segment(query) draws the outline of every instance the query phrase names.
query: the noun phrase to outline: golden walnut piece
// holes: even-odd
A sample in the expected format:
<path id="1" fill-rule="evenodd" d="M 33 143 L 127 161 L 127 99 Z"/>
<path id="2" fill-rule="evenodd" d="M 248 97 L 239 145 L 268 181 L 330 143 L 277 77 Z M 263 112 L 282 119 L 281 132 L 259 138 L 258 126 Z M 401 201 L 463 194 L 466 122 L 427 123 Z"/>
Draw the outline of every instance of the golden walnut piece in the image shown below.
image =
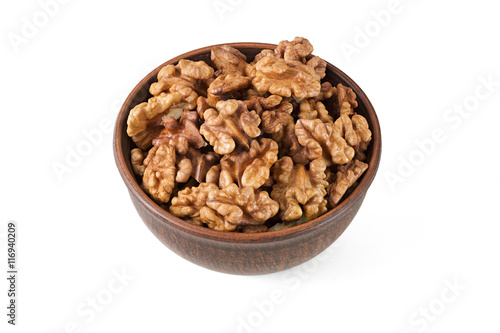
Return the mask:
<path id="1" fill-rule="evenodd" d="M 203 116 L 205 123 L 201 125 L 200 132 L 210 144 L 214 147 L 214 151 L 219 154 L 227 154 L 232 152 L 235 148 L 237 144 L 242 147 L 248 149 L 250 140 L 259 136 L 262 133 L 259 127 L 260 121 L 259 116 L 253 111 L 248 111 L 244 102 L 232 99 L 233 100 L 222 101 L 218 102 L 216 106 L 217 110 L 213 109 L 209 109 L 205 111 Z"/>
<path id="2" fill-rule="evenodd" d="M 354 160 L 347 164 L 348 165 L 340 166 L 338 169 L 335 182 L 330 185 L 328 189 L 329 197 L 328 201 L 331 206 L 334 207 L 338 204 L 346 192 L 357 180 L 368 168 L 368 164 L 362 162 L 358 160 Z"/>
<path id="3" fill-rule="evenodd" d="M 310 66 L 311 60 L 305 64 L 299 61 L 293 61 L 287 62 L 286 60 L 268 56 L 264 57 L 255 64 L 255 76 L 252 81 L 252 83 L 258 91 L 267 91 L 273 94 L 285 97 L 290 97 L 293 95 L 299 98 L 307 98 L 316 97 L 321 92 L 321 85 L 320 81 L 325 73 L 318 73 L 314 67 L 315 63 Z"/>
<path id="4" fill-rule="evenodd" d="M 232 184 L 221 190 L 211 192 L 206 201 L 206 206 L 200 210 L 200 216 L 202 221 L 207 224 L 209 228 L 225 231 L 234 231 L 237 227 L 262 225 L 269 219 L 278 213 L 279 208 L 279 204 L 270 198 L 268 192 L 256 190 L 248 187 L 239 188 L 236 184 Z"/>
<path id="5" fill-rule="evenodd" d="M 156 146 L 149 151 L 148 155 L 144 161 L 145 170 L 144 170 L 142 187 L 155 201 L 167 203 L 169 200 L 175 185 L 175 181 L 176 169 L 175 165 L 176 157 L 174 147 L 167 144 Z"/>
<path id="6" fill-rule="evenodd" d="M 154 97 L 162 92 L 170 90 L 172 86 L 177 85 L 188 87 L 200 94 L 206 96 L 206 88 L 214 78 L 214 69 L 208 65 L 203 61 L 194 62 L 186 59 L 181 59 L 177 65 L 167 65 L 162 68 L 158 74 L 158 82 L 153 83 L 150 87 L 150 92 Z"/>
<path id="7" fill-rule="evenodd" d="M 313 219 L 326 212 L 327 208 L 327 202 L 325 199 L 327 183 L 325 172 L 326 166 L 321 159 L 313 160 L 309 165 L 309 170 L 303 165 L 299 164 L 295 165 L 290 157 L 283 157 L 275 164 L 273 172 L 273 178 L 278 182 L 273 187 L 271 197 L 279 203 L 280 207 L 279 217 L 284 221 L 292 221 L 302 218 L 306 221 Z"/>
<path id="8" fill-rule="evenodd" d="M 278 153 L 278 144 L 271 139 L 264 138 L 252 141 L 249 151 L 234 151 L 230 154 L 224 156 L 220 161 L 221 169 L 219 184 L 222 189 L 233 183 L 237 183 L 241 187 L 248 187 L 256 189 L 264 185 L 270 174 L 270 167 L 276 162 Z"/>
<path id="9" fill-rule="evenodd" d="M 184 219 L 195 225 L 203 225 L 200 216 L 200 209 L 205 206 L 207 198 L 211 192 L 220 190 L 214 183 L 202 183 L 198 186 L 184 189 L 178 192 L 178 195 L 172 199 L 172 203 L 170 207 L 170 212 L 176 216 Z"/>
<path id="10" fill-rule="evenodd" d="M 171 116 L 178 119 L 185 110 L 191 110 L 195 108 L 198 95 L 192 89 L 182 86 L 176 85 L 171 88 L 169 93 L 163 92 L 157 96 L 152 97 L 146 102 L 140 103 L 131 110 L 127 122 L 127 134 L 131 137 L 138 147 L 145 149 L 150 147 L 154 138 L 162 131 L 162 120 L 164 116 Z"/>

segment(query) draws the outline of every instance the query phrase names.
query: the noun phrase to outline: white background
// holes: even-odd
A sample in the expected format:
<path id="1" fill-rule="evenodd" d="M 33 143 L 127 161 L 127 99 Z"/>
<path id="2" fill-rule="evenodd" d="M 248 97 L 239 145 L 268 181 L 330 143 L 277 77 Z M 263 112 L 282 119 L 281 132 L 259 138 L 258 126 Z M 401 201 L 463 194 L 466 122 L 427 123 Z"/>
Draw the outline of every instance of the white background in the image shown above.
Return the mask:
<path id="1" fill-rule="evenodd" d="M 0 6 L 1 40 L 0 82 L 2 114 L 0 123 L 1 149 L 0 267 L 6 275 L 6 225 L 12 219 L 19 225 L 19 269 L 18 326 L 6 325 L 7 286 L 5 277 L 0 284 L 1 330 L 11 332 L 366 332 L 499 332 L 500 293 L 498 189 L 499 185 L 500 59 L 498 11 L 491 0 L 459 1 L 402 0 L 382 27 L 373 14 L 392 8 L 389 0 L 363 1 L 252 1 L 248 0 L 194 1 L 67 1 L 56 8 L 46 22 L 39 1 L 2 1 Z M 358 215 L 342 237 L 320 257 L 287 272 L 251 277 L 227 275 L 206 270 L 180 258 L 158 242 L 137 215 L 116 169 L 112 153 L 112 133 L 100 123 L 114 122 L 120 103 L 140 79 L 164 61 L 195 48 L 225 42 L 256 41 L 273 43 L 303 35 L 316 47 L 314 52 L 341 69 L 358 83 L 377 109 L 383 136 L 383 154 L 379 172 Z M 59 179 L 53 167 L 56 162 L 64 165 L 69 149 L 75 149 L 86 140 L 84 131 L 103 131 L 103 140 L 92 145 L 89 153 Z M 440 131 L 445 139 L 429 144 L 433 131 Z M 40 27 L 30 34 L 24 26 L 35 20 Z M 125 273 L 128 280 L 120 283 L 114 276 Z M 343 51 L 347 44 L 356 49 L 353 55 Z M 369 29 L 369 36 L 363 40 L 359 31 Z M 454 105 L 465 110 L 462 116 L 453 111 Z M 9 39 L 26 38 L 16 46 Z M 97 296 L 96 311 L 89 304 Z M 416 142 L 427 142 L 423 152 Z M 481 80 L 497 82 L 488 87 Z"/>

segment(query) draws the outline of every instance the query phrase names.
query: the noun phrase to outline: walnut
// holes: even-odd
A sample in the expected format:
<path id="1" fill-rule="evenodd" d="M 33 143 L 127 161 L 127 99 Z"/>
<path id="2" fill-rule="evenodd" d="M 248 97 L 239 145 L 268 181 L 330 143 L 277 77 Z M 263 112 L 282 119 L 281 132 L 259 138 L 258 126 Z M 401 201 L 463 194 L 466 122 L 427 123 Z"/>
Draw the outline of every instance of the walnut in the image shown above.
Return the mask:
<path id="1" fill-rule="evenodd" d="M 193 224 L 201 226 L 204 225 L 200 218 L 200 209 L 205 206 L 207 198 L 210 192 L 218 190 L 218 187 L 212 183 L 201 183 L 199 186 L 187 188 L 179 191 L 176 197 L 172 198 L 171 205 L 169 209 L 172 214 L 188 221 Z"/>
<path id="2" fill-rule="evenodd" d="M 304 119 L 298 119 L 295 128 L 295 132 L 299 143 L 305 147 L 305 155 L 310 159 L 314 159 L 322 157 L 325 162 L 328 166 L 332 164 L 344 164 L 350 161 L 353 157 L 355 153 L 354 149 L 348 145 L 344 137 L 343 129 L 336 120 L 335 124 L 324 123 L 319 119 L 312 120 Z"/>
<path id="3" fill-rule="evenodd" d="M 161 131 L 162 117 L 170 115 L 177 116 L 185 110 L 190 110 L 196 107 L 196 100 L 198 96 L 192 89 L 181 86 L 174 85 L 169 93 L 162 92 L 158 96 L 152 97 L 146 102 L 140 103 L 131 110 L 127 122 L 127 133 L 139 148 L 146 149 L 151 146 L 153 138 L 157 136 Z"/>
<path id="4" fill-rule="evenodd" d="M 321 77 L 316 71 L 315 67 L 312 67 L 299 61 L 287 61 L 283 59 L 278 59 L 274 57 L 266 56 L 261 59 L 254 65 L 255 69 L 255 76 L 252 80 L 253 85 L 259 92 L 268 91 L 272 94 L 278 95 L 289 98 L 292 94 L 300 98 L 309 98 L 317 96 L 320 93 L 321 87 L 320 81 Z"/>
<path id="5" fill-rule="evenodd" d="M 230 46 L 226 45 L 216 46 L 211 49 L 211 59 L 217 69 L 217 76 L 226 74 L 231 73 L 237 73 L 241 75 L 245 75 L 245 70 L 248 65 L 246 61 L 246 56 L 236 49 Z"/>
<path id="6" fill-rule="evenodd" d="M 175 147 L 177 153 L 182 155 L 187 153 L 189 147 L 200 148 L 206 144 L 198 129 L 198 114 L 194 111 L 185 111 L 179 122 L 173 117 L 165 117 L 163 120 L 163 124 L 164 128 L 156 139 L 152 140 L 154 145 L 160 145 L 167 143 Z"/>
<path id="7" fill-rule="evenodd" d="M 257 225 L 262 225 L 269 219 L 278 213 L 279 208 L 279 204 L 270 198 L 268 193 L 264 191 L 259 191 L 248 187 L 240 188 L 234 183 L 225 188 L 220 190 L 211 191 L 206 201 L 206 206 L 200 210 L 200 216 L 202 221 L 208 225 L 208 227 L 217 230 L 233 231 L 238 227 Z"/>
<path id="8" fill-rule="evenodd" d="M 236 100 L 219 101 L 216 106 L 218 110 L 212 109 L 206 110 L 204 114 L 205 123 L 201 125 L 200 132 L 209 142 L 214 147 L 214 151 L 220 155 L 231 153 L 235 148 L 237 144 L 242 147 L 248 149 L 250 140 L 259 136 L 261 132 L 259 128 L 260 120 L 259 116 L 253 111 L 249 112 L 244 102 Z"/>
<path id="9" fill-rule="evenodd" d="M 194 62 L 186 59 L 181 59 L 177 65 L 168 65 L 163 67 L 158 74 L 158 82 L 153 83 L 150 87 L 150 92 L 154 97 L 165 91 L 169 91 L 173 85 L 179 85 L 191 88 L 199 94 L 203 95 L 206 88 L 214 78 L 214 70 L 203 61 Z"/>
<path id="10" fill-rule="evenodd" d="M 354 114 L 351 119 L 354 129 L 358 137 L 358 145 L 354 146 L 353 147 L 356 153 L 356 158 L 362 161 L 366 160 L 365 150 L 366 151 L 371 140 L 372 133 L 371 132 L 367 120 L 362 116 L 358 114 Z"/>
<path id="11" fill-rule="evenodd" d="M 328 110 L 325 108 L 324 104 L 320 102 L 316 102 L 312 99 L 308 99 L 310 100 L 305 100 L 301 102 L 300 107 L 300 112 L 298 116 L 301 119 L 319 119 L 325 123 L 329 123 L 333 124 L 333 118 L 329 114 Z"/>
<path id="12" fill-rule="evenodd" d="M 315 97 L 314 98 L 315 101 L 323 101 L 328 99 L 332 97 L 334 93 L 334 89 L 335 89 L 331 84 L 330 82 L 323 82 L 321 85 L 321 87 L 319 95 Z"/>
<path id="13" fill-rule="evenodd" d="M 251 78 L 237 74 L 239 73 L 230 72 L 230 73 L 221 75 L 214 80 L 210 85 L 207 91 L 207 102 L 210 106 L 215 107 L 217 103 L 222 100 L 226 100 L 235 98 L 239 100 L 242 96 L 242 90 L 246 89 L 251 83 Z"/>
<path id="14" fill-rule="evenodd" d="M 292 113 L 293 109 L 292 104 L 284 100 L 281 96 L 276 95 L 272 95 L 266 98 L 262 97 L 253 97 L 249 100 L 244 101 L 246 104 L 249 110 L 255 110 L 258 115 L 261 116 L 262 124 L 262 129 L 264 133 L 275 133 L 281 130 L 284 125 L 286 124 L 288 116 Z"/>
<path id="15" fill-rule="evenodd" d="M 356 99 L 356 95 L 350 87 L 345 87 L 340 83 L 335 87 L 333 89 L 333 96 L 336 100 L 335 104 L 336 110 L 338 110 L 339 115 L 346 114 L 351 117 L 354 113 L 354 110 L 352 110 L 358 106 Z"/>
<path id="16" fill-rule="evenodd" d="M 145 167 L 142 186 L 146 193 L 150 194 L 155 201 L 167 203 L 169 200 L 175 185 L 176 168 L 175 165 L 176 159 L 175 148 L 167 144 L 152 147 L 143 163 Z"/>
<path id="17" fill-rule="evenodd" d="M 206 98 L 202 96 L 199 96 L 197 100 L 197 109 L 196 109 L 200 119 L 202 120 L 204 119 L 203 116 L 204 112 L 210 108 L 212 107 L 208 104 L 208 103 Z"/>
<path id="18" fill-rule="evenodd" d="M 131 162 L 132 168 L 134 173 L 139 176 L 142 177 L 144 173 L 145 167 L 143 163 L 145 156 L 143 152 L 140 148 L 135 148 L 131 150 Z"/>
<path id="19" fill-rule="evenodd" d="M 298 164 L 308 164 L 311 160 L 308 156 L 307 149 L 300 144 L 295 133 L 295 123 L 293 117 L 289 115 L 286 119 L 283 128 L 277 132 L 272 134 L 272 138 L 278 143 L 280 153 L 279 157 L 288 156 L 292 157 L 293 161 Z"/>
<path id="20" fill-rule="evenodd" d="M 371 140 L 371 132 L 369 129 L 368 124 L 366 120 L 362 115 L 356 114 L 350 119 L 347 114 L 343 114 L 335 122 L 334 126 L 340 128 L 337 130 L 343 132 L 343 136 L 345 137 L 346 141 L 350 146 L 354 148 L 357 158 L 364 161 L 365 157 L 364 152 L 365 152 Z"/>
<path id="21" fill-rule="evenodd" d="M 213 165 L 207 172 L 205 177 L 205 181 L 208 183 L 212 183 L 217 184 L 219 183 L 220 170 L 220 166 L 218 163 L 217 165 Z"/>
<path id="22" fill-rule="evenodd" d="M 305 58 L 310 55 L 313 51 L 313 47 L 311 43 L 307 39 L 300 37 L 296 37 L 292 42 L 284 40 L 280 42 L 274 51 L 274 55 L 278 58 L 285 59 L 286 61 L 295 60 L 305 62 Z"/>
<path id="23" fill-rule="evenodd" d="M 359 178 L 368 168 L 368 164 L 362 162 L 358 160 L 353 160 L 345 165 L 339 166 L 335 182 L 331 184 L 328 188 L 328 194 L 329 192 L 328 200 L 329 204 L 334 207 L 339 203 L 346 192 Z"/>
<path id="24" fill-rule="evenodd" d="M 233 183 L 237 183 L 241 187 L 248 187 L 256 189 L 265 184 L 270 175 L 270 167 L 276 162 L 278 153 L 278 144 L 271 139 L 264 138 L 252 141 L 249 151 L 234 151 L 230 154 L 224 156 L 220 161 L 221 169 L 219 184 L 222 189 Z"/>
<path id="25" fill-rule="evenodd" d="M 205 182 L 205 179 L 209 170 L 219 162 L 220 157 L 213 152 L 203 153 L 198 150 L 199 149 L 189 148 L 186 155 L 181 161 L 183 161 L 183 165 L 178 165 L 178 170 L 177 175 L 181 180 L 175 179 L 179 182 L 186 182 L 189 178 L 191 176 L 199 183 Z M 185 173 L 183 177 L 179 176 L 181 172 Z"/>
<path id="26" fill-rule="evenodd" d="M 273 169 L 273 177 L 277 182 L 273 187 L 271 197 L 279 203 L 280 209 L 280 218 L 284 221 L 290 221 L 299 219 L 303 216 L 307 220 L 313 219 L 327 211 L 326 206 L 327 202 L 324 198 L 326 194 L 326 188 L 328 184 L 325 173 L 326 165 L 321 159 L 315 159 L 309 165 L 309 170 L 303 165 L 299 164 L 295 165 L 290 157 L 286 156 L 277 161 Z"/>

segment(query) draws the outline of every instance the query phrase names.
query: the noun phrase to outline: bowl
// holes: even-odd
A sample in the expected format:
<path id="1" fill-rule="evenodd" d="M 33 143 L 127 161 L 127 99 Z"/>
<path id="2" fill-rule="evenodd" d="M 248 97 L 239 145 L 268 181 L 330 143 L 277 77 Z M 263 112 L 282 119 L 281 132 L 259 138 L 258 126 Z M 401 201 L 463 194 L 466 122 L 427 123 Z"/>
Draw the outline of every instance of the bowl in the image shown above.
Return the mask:
<path id="1" fill-rule="evenodd" d="M 253 275 L 271 273 L 285 270 L 305 262 L 319 254 L 331 245 L 347 228 L 357 213 L 376 174 L 381 156 L 381 136 L 379 124 L 374 108 L 367 97 L 354 81 L 333 65 L 327 63 L 326 76 L 324 80 L 328 80 L 333 84 L 341 83 L 353 89 L 357 96 L 358 106 L 355 111 L 367 118 L 372 134 L 372 140 L 367 152 L 367 161 L 369 167 L 359 180 L 358 186 L 336 207 L 318 218 L 297 226 L 282 230 L 260 233 L 234 233 L 217 231 L 190 224 L 164 210 L 158 205 L 141 189 L 132 169 L 130 158 L 130 152 L 133 147 L 133 143 L 126 133 L 128 113 L 133 107 L 149 98 L 149 86 L 157 80 L 157 75 L 161 68 L 168 64 L 175 64 L 181 59 L 202 60 L 211 66 L 210 51 L 213 45 L 185 53 L 166 62 L 154 70 L 141 80 L 129 95 L 122 106 L 116 121 L 113 140 L 115 161 L 121 176 L 129 192 L 132 201 L 140 217 L 152 233 L 167 247 L 180 256 L 200 266 L 220 272 L 245 275 Z M 229 45 L 241 51 L 250 60 L 264 48 L 274 49 L 277 45 L 260 43 L 229 43 Z"/>

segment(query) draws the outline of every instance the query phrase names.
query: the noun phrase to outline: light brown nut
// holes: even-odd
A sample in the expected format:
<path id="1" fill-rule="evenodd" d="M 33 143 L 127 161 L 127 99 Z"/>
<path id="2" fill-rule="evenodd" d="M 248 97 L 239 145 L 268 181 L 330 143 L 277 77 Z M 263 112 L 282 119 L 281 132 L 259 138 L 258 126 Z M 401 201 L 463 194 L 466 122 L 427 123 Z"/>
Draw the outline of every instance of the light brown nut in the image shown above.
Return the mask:
<path id="1" fill-rule="evenodd" d="M 219 182 L 220 170 L 220 166 L 218 163 L 217 165 L 213 165 L 208 171 L 206 174 L 205 180 L 207 183 L 211 183 L 218 184 Z"/>
<path id="2" fill-rule="evenodd" d="M 217 103 L 222 100 L 235 99 L 241 99 L 244 90 L 249 86 L 251 82 L 251 78 L 244 76 L 234 72 L 229 72 L 231 73 L 221 75 L 214 80 L 210 85 L 207 91 L 207 102 L 210 106 L 215 107 Z"/>
<path id="3" fill-rule="evenodd" d="M 335 87 L 333 89 L 333 95 L 332 95 L 335 100 L 335 108 L 340 116 L 341 115 L 345 114 L 351 117 L 354 113 L 354 109 L 358 106 L 356 99 L 356 95 L 352 89 L 343 85 L 340 83 Z"/>
<path id="4" fill-rule="evenodd" d="M 145 192 L 151 195 L 151 196 L 155 201 L 167 203 L 175 186 L 176 166 L 175 168 L 176 156 L 174 147 L 167 144 L 152 147 L 144 161 L 145 167 L 142 186 Z"/>
<path id="5" fill-rule="evenodd" d="M 264 191 L 259 191 L 248 187 L 240 188 L 234 183 L 229 186 L 220 190 L 210 192 L 209 196 L 206 201 L 206 206 L 200 212 L 201 218 L 203 222 L 207 223 L 210 228 L 217 230 L 233 231 L 236 227 L 250 225 L 262 225 L 269 219 L 278 213 L 279 208 L 279 204 L 270 198 L 268 193 Z"/>
<path id="6" fill-rule="evenodd" d="M 321 79 L 325 77 L 326 75 L 326 61 L 317 56 L 316 55 L 306 62 L 306 65 L 310 67 L 311 68 L 313 68 L 317 76 Z"/>
<path id="7" fill-rule="evenodd" d="M 213 166 L 214 166 L 220 161 L 220 156 L 211 151 L 206 153 L 202 153 L 199 149 L 189 148 L 185 158 L 191 162 L 186 167 L 186 172 L 190 171 L 190 175 L 199 183 L 206 182 L 204 181 L 211 182 L 205 179 Z M 180 167 L 178 172 L 180 172 Z"/>
<path id="8" fill-rule="evenodd" d="M 164 128 L 156 139 L 152 140 L 154 145 L 161 145 L 167 143 L 175 147 L 177 153 L 183 155 L 187 153 L 189 147 L 200 148 L 206 144 L 198 129 L 198 114 L 194 111 L 185 111 L 179 121 L 172 117 L 165 117 L 163 120 L 163 124 Z"/>
<path id="9" fill-rule="evenodd" d="M 293 109 L 292 104 L 284 100 L 281 96 L 276 95 L 272 95 L 266 98 L 262 97 L 253 97 L 248 100 L 244 101 L 249 110 L 253 110 L 261 117 L 262 123 L 262 129 L 264 133 L 275 133 L 281 130 L 286 123 L 288 116 L 292 113 Z"/>
<path id="10" fill-rule="evenodd" d="M 173 85 L 180 85 L 191 88 L 198 93 L 202 93 L 206 88 L 214 77 L 214 70 L 203 61 L 194 62 L 186 59 L 181 59 L 177 65 L 167 65 L 162 68 L 158 74 L 158 82 L 153 83 L 150 87 L 150 93 L 154 96 L 158 95 L 163 92 L 170 90 Z"/>
<path id="11" fill-rule="evenodd" d="M 321 85 L 321 87 L 319 95 L 315 97 L 314 98 L 315 101 L 323 101 L 328 99 L 332 97 L 334 93 L 334 89 L 335 89 L 331 84 L 330 82 L 323 82 Z"/>
<path id="12" fill-rule="evenodd" d="M 248 110 L 252 111 L 252 110 L 256 112 L 260 117 L 264 111 L 277 107 L 282 102 L 283 98 L 277 95 L 272 95 L 265 97 L 257 95 L 254 95 L 243 101 L 246 105 Z"/>
<path id="13" fill-rule="evenodd" d="M 293 41 L 289 41 L 285 40 L 280 42 L 274 51 L 274 55 L 278 58 L 284 59 L 287 61 L 295 60 L 305 62 L 305 58 L 310 55 L 313 51 L 313 47 L 311 43 L 307 39 L 300 37 L 295 37 Z"/>
<path id="14" fill-rule="evenodd" d="M 145 156 L 143 152 L 140 148 L 135 148 L 131 150 L 131 163 L 134 174 L 138 175 L 138 176 L 142 177 L 144 173 L 145 167 L 143 163 Z"/>
<path id="15" fill-rule="evenodd" d="M 221 169 L 219 185 L 222 189 L 233 183 L 237 183 L 239 187 L 248 187 L 256 189 L 262 186 L 268 179 L 270 175 L 270 167 L 276 162 L 278 153 L 278 144 L 271 139 L 263 138 L 259 140 L 252 140 L 250 148 L 248 152 L 238 150 L 224 156 L 220 161 Z"/>
<path id="16" fill-rule="evenodd" d="M 204 112 L 210 108 L 212 107 L 208 104 L 208 103 L 206 98 L 202 96 L 199 96 L 197 100 L 197 109 L 196 109 L 200 119 L 202 120 L 204 119 L 203 116 Z"/>
<path id="17" fill-rule="evenodd" d="M 362 162 L 358 160 L 353 160 L 345 165 L 339 166 L 335 182 L 331 184 L 328 188 L 328 201 L 331 207 L 335 207 L 339 203 L 346 192 L 359 178 L 368 168 L 368 164 Z"/>
<path id="18" fill-rule="evenodd" d="M 212 183 L 201 183 L 199 186 L 187 188 L 179 191 L 176 197 L 172 198 L 170 209 L 169 209 L 172 214 L 188 221 L 196 225 L 203 225 L 203 224 L 200 218 L 200 209 L 205 206 L 207 198 L 210 192 L 218 190 L 218 187 Z"/>
<path id="19" fill-rule="evenodd" d="M 308 99 L 301 102 L 300 107 L 299 119 L 319 119 L 325 123 L 329 123 L 333 124 L 333 118 L 329 114 L 328 110 L 325 108 L 324 104 L 320 102 L 316 102 L 312 99 Z"/>
<path id="20" fill-rule="evenodd" d="M 236 49 L 228 45 L 223 45 L 221 46 L 214 46 L 211 50 L 211 59 L 213 63 L 218 70 L 216 74 L 217 76 L 226 74 L 231 73 L 237 73 L 241 75 L 245 75 L 245 70 L 248 65 L 246 61 L 246 56 Z"/>
<path id="21" fill-rule="evenodd" d="M 176 165 L 177 169 L 175 181 L 178 183 L 184 183 L 188 181 L 192 173 L 193 169 L 192 163 L 190 159 L 186 158 L 182 158 L 180 157 L 176 159 L 178 160 Z"/>
<path id="22" fill-rule="evenodd" d="M 197 94 L 191 89 L 183 86 L 173 86 L 170 93 L 163 92 L 157 96 L 151 98 L 146 102 L 140 103 L 131 110 L 127 122 L 127 133 L 138 146 L 143 149 L 148 149 L 151 145 L 154 138 L 161 132 L 162 118 L 168 116 L 178 117 L 184 110 L 190 110 L 196 107 Z"/>
<path id="23" fill-rule="evenodd" d="M 292 116 L 289 115 L 286 119 L 285 123 L 281 130 L 277 132 L 272 134 L 272 138 L 278 143 L 279 149 L 279 157 L 288 156 L 292 157 L 293 161 L 298 164 L 308 164 L 312 159 L 308 158 L 308 152 L 298 141 L 297 137 L 295 133 L 295 122 Z"/>
<path id="24" fill-rule="evenodd" d="M 278 59 L 274 57 L 266 56 L 261 59 L 254 65 L 255 69 L 255 76 L 252 80 L 252 84 L 257 90 L 262 92 L 267 91 L 271 93 L 285 97 L 289 97 L 293 95 L 300 98 L 309 98 L 318 96 L 321 89 L 320 79 L 314 67 L 311 67 L 299 61 L 287 61 L 283 59 Z"/>
<path id="25" fill-rule="evenodd" d="M 354 156 L 355 152 L 353 148 L 349 146 L 344 138 L 343 128 L 337 125 L 328 123 L 324 123 L 319 119 L 312 120 L 304 119 L 299 119 L 296 124 L 295 128 L 295 132 L 299 143 L 305 147 L 306 156 L 310 159 L 322 158 L 328 166 L 332 164 L 344 164 L 350 161 Z"/>
<path id="26" fill-rule="evenodd" d="M 326 206 L 327 202 L 325 199 L 327 183 L 325 172 L 326 166 L 321 159 L 316 159 L 311 162 L 307 171 L 304 165 L 299 164 L 295 165 L 290 157 L 285 156 L 276 162 L 273 168 L 273 177 L 277 183 L 273 187 L 271 197 L 279 203 L 280 209 L 280 218 L 284 221 L 299 220 L 302 216 L 306 221 L 313 219 L 327 211 Z"/>
<path id="27" fill-rule="evenodd" d="M 358 114 L 354 114 L 351 119 L 353 126 L 355 132 L 358 138 L 358 145 L 353 147 L 356 152 L 356 158 L 362 161 L 366 160 L 365 150 L 366 151 L 371 141 L 372 135 L 367 120 L 362 116 Z"/>
<path id="28" fill-rule="evenodd" d="M 253 111 L 249 112 L 244 102 L 236 100 L 219 101 L 216 106 L 218 110 L 212 109 L 206 110 L 204 114 L 205 123 L 201 125 L 200 132 L 213 147 L 215 152 L 220 155 L 231 153 L 237 145 L 248 149 L 250 140 L 253 138 L 258 137 L 261 133 L 259 126 L 260 122 L 259 116 Z"/>

